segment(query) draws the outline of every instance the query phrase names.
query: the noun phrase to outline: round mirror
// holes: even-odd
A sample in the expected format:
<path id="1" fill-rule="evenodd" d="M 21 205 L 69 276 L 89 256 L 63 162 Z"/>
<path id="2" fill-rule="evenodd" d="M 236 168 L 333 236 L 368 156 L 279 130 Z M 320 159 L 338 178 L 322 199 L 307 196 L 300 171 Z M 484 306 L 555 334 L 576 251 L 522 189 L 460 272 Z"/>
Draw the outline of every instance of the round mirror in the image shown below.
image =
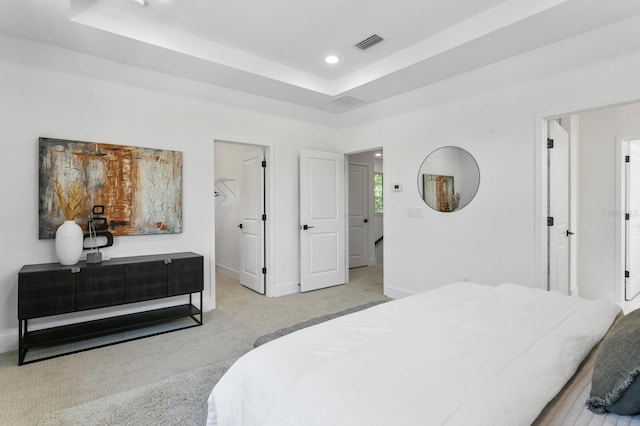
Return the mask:
<path id="1" fill-rule="evenodd" d="M 459 210 L 466 206 L 474 197 L 478 189 L 480 176 L 478 166 L 472 155 L 464 149 L 453 146 L 446 146 L 435 150 L 426 157 L 419 170 L 418 177 L 418 187 L 421 197 L 428 206 L 435 210 L 443 212 L 451 212 Z"/>

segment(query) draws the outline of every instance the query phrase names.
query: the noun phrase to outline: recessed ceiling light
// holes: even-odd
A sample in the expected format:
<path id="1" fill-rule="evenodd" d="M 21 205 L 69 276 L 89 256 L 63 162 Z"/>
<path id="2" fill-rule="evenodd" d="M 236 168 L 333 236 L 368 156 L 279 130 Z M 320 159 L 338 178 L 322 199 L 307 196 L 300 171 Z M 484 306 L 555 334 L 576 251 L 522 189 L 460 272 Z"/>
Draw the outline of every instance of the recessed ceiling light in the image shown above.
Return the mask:
<path id="1" fill-rule="evenodd" d="M 325 58 L 325 62 L 329 64 L 335 64 L 339 62 L 340 60 L 339 56 L 331 55 L 326 57 Z"/>
<path id="2" fill-rule="evenodd" d="M 142 6 L 146 6 L 147 4 L 147 0 L 132 0 Z"/>
<path id="3" fill-rule="evenodd" d="M 374 155 L 377 157 L 381 157 L 382 155 L 382 153 L 378 152 L 377 151 Z"/>

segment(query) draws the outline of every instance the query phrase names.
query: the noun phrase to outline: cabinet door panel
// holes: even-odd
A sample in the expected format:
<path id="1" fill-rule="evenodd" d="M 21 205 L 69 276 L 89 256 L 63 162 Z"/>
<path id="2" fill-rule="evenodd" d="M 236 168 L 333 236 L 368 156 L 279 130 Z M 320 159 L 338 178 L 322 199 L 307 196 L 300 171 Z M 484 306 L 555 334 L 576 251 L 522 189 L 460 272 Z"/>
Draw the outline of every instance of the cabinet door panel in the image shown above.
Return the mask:
<path id="1" fill-rule="evenodd" d="M 168 293 L 167 286 L 167 267 L 162 260 L 150 262 L 136 263 L 125 265 L 126 290 L 125 291 L 125 301 L 126 303 L 153 299 L 167 297 Z"/>
<path id="2" fill-rule="evenodd" d="M 89 266 L 81 269 L 81 272 L 77 274 L 76 289 L 76 310 L 82 310 L 110 306 L 124 303 L 124 265 L 105 266 L 96 267 Z"/>
<path id="3" fill-rule="evenodd" d="M 75 308 L 74 286 L 75 278 L 75 274 L 72 274 L 70 269 L 65 270 L 24 273 L 19 273 L 18 296 L 18 318 L 23 319 L 34 318 L 64 313 L 73 312 Z"/>
<path id="4" fill-rule="evenodd" d="M 169 296 L 203 291 L 203 260 L 202 256 L 196 256 L 194 257 L 179 259 L 172 259 L 172 261 L 168 266 L 168 286 Z"/>

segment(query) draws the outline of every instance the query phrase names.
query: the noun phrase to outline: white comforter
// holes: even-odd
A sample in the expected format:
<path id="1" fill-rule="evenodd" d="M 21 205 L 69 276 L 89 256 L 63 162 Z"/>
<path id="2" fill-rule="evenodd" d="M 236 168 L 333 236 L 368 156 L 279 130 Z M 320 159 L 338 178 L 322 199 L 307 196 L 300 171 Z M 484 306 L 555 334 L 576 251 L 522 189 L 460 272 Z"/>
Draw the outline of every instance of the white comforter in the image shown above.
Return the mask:
<path id="1" fill-rule="evenodd" d="M 581 299 L 510 284 L 493 287 L 470 283 L 457 283 L 377 306 L 296 332 L 254 349 L 239 359 L 215 386 L 209 399 L 208 425 L 229 426 L 328 426 L 507 425 L 529 425 L 573 374 L 585 356 L 604 335 L 619 311 L 618 306 L 607 302 Z"/>

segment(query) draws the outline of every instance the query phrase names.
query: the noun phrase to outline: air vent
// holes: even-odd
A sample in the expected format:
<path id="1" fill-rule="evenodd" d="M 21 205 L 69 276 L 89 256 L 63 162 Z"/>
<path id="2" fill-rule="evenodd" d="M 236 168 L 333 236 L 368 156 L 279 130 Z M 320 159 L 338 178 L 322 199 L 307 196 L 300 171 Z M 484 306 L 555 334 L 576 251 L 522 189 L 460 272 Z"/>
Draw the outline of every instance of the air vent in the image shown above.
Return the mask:
<path id="1" fill-rule="evenodd" d="M 363 50 L 365 50 L 383 41 L 383 38 L 375 34 L 366 39 L 354 45 L 357 47 Z"/>
<path id="2" fill-rule="evenodd" d="M 345 107 L 349 107 L 360 103 L 364 101 L 363 100 L 348 95 L 345 95 L 338 97 L 331 100 L 330 102 Z"/>

